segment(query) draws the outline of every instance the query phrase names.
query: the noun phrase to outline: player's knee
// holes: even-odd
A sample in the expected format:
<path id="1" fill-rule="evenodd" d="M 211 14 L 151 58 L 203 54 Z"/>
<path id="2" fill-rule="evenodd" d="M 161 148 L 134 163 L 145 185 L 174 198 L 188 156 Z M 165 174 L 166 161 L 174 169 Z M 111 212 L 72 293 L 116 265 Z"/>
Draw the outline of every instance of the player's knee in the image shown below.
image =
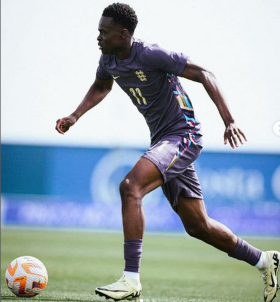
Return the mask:
<path id="1" fill-rule="evenodd" d="M 185 225 L 185 229 L 188 234 L 192 237 L 203 240 L 204 239 L 209 235 L 209 228 L 207 223 L 206 221 L 204 222 L 200 222 L 194 225 Z"/>
<path id="2" fill-rule="evenodd" d="M 141 197 L 140 191 L 138 188 L 137 184 L 131 180 L 127 178 L 125 178 L 120 184 L 120 188 L 119 186 L 122 201 L 123 205 L 127 203 L 141 203 L 142 195 Z"/>

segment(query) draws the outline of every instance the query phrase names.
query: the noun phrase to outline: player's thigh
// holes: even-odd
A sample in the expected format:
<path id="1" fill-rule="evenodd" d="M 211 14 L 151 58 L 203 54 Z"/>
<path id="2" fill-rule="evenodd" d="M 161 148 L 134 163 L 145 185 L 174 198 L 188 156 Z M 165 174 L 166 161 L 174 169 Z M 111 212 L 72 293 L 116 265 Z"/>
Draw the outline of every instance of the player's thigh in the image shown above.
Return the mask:
<path id="1" fill-rule="evenodd" d="M 121 184 L 121 187 L 126 188 L 131 188 L 138 190 L 141 194 L 143 196 L 153 190 L 162 185 L 163 181 L 162 176 L 159 170 L 154 163 L 152 163 L 148 158 L 141 157 L 132 169 L 125 177 Z"/>
<path id="2" fill-rule="evenodd" d="M 192 227 L 197 226 L 201 224 L 205 224 L 207 222 L 208 218 L 208 217 L 203 199 L 195 198 L 190 198 L 180 194 L 178 198 L 178 203 L 177 212 L 183 223 L 185 227 Z"/>

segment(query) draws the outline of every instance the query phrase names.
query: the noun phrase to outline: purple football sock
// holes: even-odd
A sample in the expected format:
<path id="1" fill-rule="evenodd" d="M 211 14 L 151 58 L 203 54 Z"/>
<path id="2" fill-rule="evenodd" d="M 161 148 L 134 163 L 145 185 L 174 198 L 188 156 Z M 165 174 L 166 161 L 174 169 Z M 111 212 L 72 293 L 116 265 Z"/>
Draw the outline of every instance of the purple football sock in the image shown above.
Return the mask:
<path id="1" fill-rule="evenodd" d="M 237 244 L 235 248 L 232 252 L 228 254 L 229 256 L 239 260 L 245 261 L 253 266 L 255 266 L 258 262 L 260 258 L 262 251 L 254 247 L 242 239 L 240 238 L 238 238 Z"/>
<path id="2" fill-rule="evenodd" d="M 124 271 L 139 273 L 140 269 L 141 260 L 142 252 L 142 239 L 125 239 L 124 242 L 124 251 L 125 267 Z"/>

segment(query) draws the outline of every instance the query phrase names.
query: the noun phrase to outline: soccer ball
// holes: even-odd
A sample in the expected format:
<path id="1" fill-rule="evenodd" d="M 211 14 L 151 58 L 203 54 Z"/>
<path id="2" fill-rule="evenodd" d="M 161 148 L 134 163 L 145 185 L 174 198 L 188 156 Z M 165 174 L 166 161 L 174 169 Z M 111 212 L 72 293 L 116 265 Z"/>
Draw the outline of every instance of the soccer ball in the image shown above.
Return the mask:
<path id="1" fill-rule="evenodd" d="M 39 294 L 46 288 L 48 280 L 48 274 L 46 268 L 42 262 L 34 257 L 28 256 L 23 256 L 15 259 L 10 263 L 6 271 L 6 282 L 8 287 L 16 296 L 23 297 L 31 297 L 35 296 Z"/>

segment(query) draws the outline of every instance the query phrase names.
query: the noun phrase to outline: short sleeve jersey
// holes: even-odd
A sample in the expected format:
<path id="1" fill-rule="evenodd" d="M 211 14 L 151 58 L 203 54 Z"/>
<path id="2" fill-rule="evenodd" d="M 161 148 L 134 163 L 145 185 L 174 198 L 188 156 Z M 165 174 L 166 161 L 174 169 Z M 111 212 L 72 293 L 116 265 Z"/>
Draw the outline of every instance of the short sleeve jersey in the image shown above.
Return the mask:
<path id="1" fill-rule="evenodd" d="M 179 82 L 178 76 L 182 76 L 188 57 L 181 53 L 172 52 L 165 50 L 154 44 L 149 44 L 140 40 L 134 40 L 129 58 L 119 61 L 115 55 L 101 55 L 97 72 L 97 76 L 102 79 L 114 79 L 119 86 L 125 91 L 139 111 L 144 117 L 150 129 L 152 144 L 158 142 L 162 137 L 172 135 L 185 135 L 190 132 L 194 135 L 200 135 L 200 122 L 196 119 L 191 101 Z"/>

